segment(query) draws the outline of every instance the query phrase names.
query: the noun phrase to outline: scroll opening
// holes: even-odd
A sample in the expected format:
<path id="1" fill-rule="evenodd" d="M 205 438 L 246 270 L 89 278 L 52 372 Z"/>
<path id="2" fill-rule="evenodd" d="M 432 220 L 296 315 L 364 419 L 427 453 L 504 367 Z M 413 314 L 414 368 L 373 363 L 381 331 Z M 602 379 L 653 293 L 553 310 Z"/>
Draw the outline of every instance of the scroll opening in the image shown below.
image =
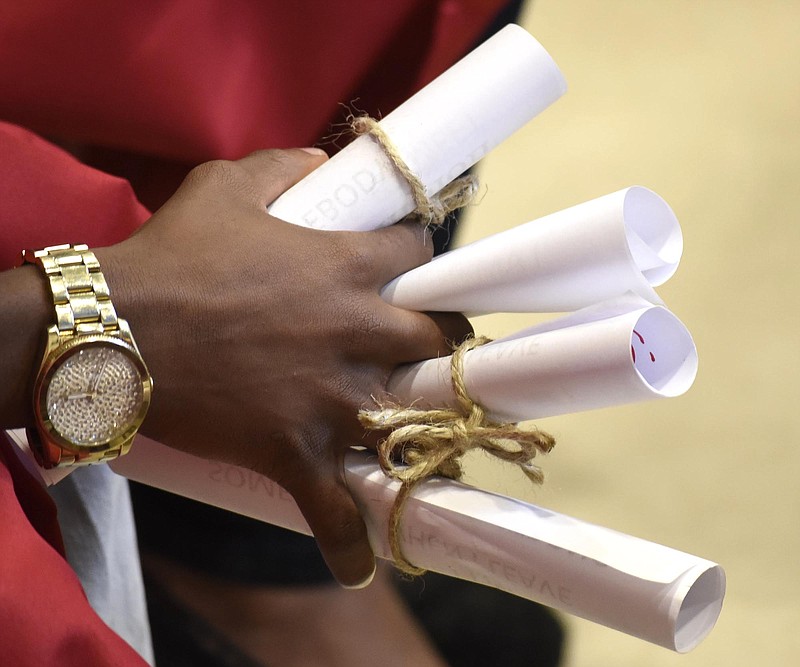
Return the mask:
<path id="1" fill-rule="evenodd" d="M 659 195 L 649 189 L 639 186 L 632 186 L 625 195 L 623 206 L 623 215 L 626 235 L 632 257 L 636 265 L 651 286 L 657 286 L 666 282 L 676 272 L 683 249 L 683 237 L 678 220 L 671 208 Z"/>
<path id="2" fill-rule="evenodd" d="M 725 578 L 724 571 L 718 565 L 708 569 L 699 576 L 691 586 L 682 603 L 676 620 L 675 635 L 675 650 L 680 653 L 688 652 L 697 646 L 712 630 L 719 616 L 722 607 L 725 589 Z"/>
<path id="3" fill-rule="evenodd" d="M 690 334 L 684 325 L 674 315 L 664 308 L 654 307 L 647 310 L 638 318 L 631 334 L 631 356 L 634 367 L 640 376 L 654 392 L 665 397 L 674 397 L 685 393 L 692 385 L 696 376 L 698 364 L 697 351 Z"/>

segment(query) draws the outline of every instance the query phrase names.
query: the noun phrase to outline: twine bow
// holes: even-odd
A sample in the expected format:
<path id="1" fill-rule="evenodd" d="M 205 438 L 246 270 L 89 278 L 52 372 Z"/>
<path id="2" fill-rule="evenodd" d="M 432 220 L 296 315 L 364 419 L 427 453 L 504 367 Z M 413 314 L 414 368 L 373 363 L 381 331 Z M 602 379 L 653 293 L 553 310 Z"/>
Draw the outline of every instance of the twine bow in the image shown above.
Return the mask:
<path id="1" fill-rule="evenodd" d="M 460 460 L 468 451 L 479 449 L 497 458 L 517 465 L 530 480 L 538 484 L 544 480 L 541 469 L 532 462 L 536 454 L 549 452 L 555 444 L 553 437 L 536 429 L 524 430 L 514 423 L 497 423 L 488 419 L 483 408 L 472 400 L 466 390 L 463 373 L 464 356 L 470 350 L 489 341 L 486 337 L 468 338 L 452 354 L 451 369 L 452 385 L 458 401 L 458 409 L 451 408 L 427 410 L 383 404 L 376 410 L 362 410 L 358 417 L 367 430 L 392 431 L 379 445 L 378 452 L 381 467 L 386 475 L 402 483 L 389 517 L 389 542 L 397 568 L 409 575 L 418 575 L 426 572 L 407 561 L 400 545 L 400 523 L 407 498 L 417 484 L 435 474 L 457 480 L 463 475 Z"/>

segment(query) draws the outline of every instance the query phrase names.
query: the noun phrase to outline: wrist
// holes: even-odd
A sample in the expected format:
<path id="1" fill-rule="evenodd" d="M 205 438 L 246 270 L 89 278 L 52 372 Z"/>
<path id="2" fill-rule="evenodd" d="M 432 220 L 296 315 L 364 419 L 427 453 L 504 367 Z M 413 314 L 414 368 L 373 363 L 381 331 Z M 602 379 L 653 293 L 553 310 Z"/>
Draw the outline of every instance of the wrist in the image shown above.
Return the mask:
<path id="1" fill-rule="evenodd" d="M 137 334 L 143 326 L 143 305 L 146 300 L 146 291 L 140 277 L 140 269 L 130 252 L 128 242 L 126 241 L 115 245 L 93 249 L 103 271 L 115 309 L 119 317 L 126 319 Z"/>
<path id="2" fill-rule="evenodd" d="M 43 348 L 43 332 L 54 320 L 51 297 L 43 280 L 36 267 L 22 266 L 0 274 L 0 310 L 3 314 L 4 325 L 0 330 L 0 377 L 4 378 L 0 386 L 0 415 L 2 428 L 18 428 L 32 426 L 34 421 L 31 396 L 33 384 Z"/>
<path id="3" fill-rule="evenodd" d="M 36 436 L 32 445 L 38 461 L 45 467 L 84 465 L 109 460 L 127 452 L 149 406 L 152 381 L 125 320 L 117 315 L 105 277 L 96 254 L 84 245 L 62 244 L 24 254 L 25 262 L 37 265 L 40 275 L 39 281 L 47 286 L 52 325 L 39 330 L 46 330 L 46 347 L 40 359 L 32 392 L 25 392 L 32 400 Z"/>
<path id="4" fill-rule="evenodd" d="M 127 321 L 142 357 L 147 366 L 155 387 L 147 415 L 140 431 L 157 438 L 161 433 L 153 426 L 162 421 L 158 415 L 163 404 L 163 398 L 170 389 L 169 378 L 171 374 L 163 361 L 161 351 L 164 347 L 164 337 L 169 337 L 174 333 L 169 330 L 165 291 L 169 287 L 164 278 L 149 268 L 153 253 L 142 247 L 135 236 L 115 245 L 95 249 L 95 253 L 103 270 L 116 311 L 119 317 Z"/>

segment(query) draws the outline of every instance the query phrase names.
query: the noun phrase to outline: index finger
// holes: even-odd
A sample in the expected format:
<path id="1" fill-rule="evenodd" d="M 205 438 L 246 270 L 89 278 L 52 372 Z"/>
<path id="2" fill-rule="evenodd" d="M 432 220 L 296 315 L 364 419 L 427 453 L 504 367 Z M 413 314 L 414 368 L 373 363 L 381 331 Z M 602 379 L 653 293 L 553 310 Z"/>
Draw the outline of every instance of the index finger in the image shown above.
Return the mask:
<path id="1" fill-rule="evenodd" d="M 433 256 L 433 242 L 429 232 L 422 224 L 412 221 L 405 221 L 373 231 L 356 233 L 362 238 L 357 239 L 363 254 L 369 258 L 376 283 L 381 287 L 399 275 L 430 261 Z"/>

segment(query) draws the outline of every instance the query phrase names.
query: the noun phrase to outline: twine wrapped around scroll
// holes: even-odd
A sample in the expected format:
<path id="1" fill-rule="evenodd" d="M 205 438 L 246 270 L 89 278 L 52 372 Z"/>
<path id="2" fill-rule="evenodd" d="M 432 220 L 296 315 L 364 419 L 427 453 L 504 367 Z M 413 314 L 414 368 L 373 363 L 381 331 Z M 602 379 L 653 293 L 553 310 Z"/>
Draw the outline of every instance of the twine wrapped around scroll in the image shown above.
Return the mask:
<path id="1" fill-rule="evenodd" d="M 467 451 L 479 449 L 502 460 L 516 464 L 535 484 L 543 481 L 542 471 L 532 462 L 537 453 L 550 451 L 555 443 L 551 435 L 537 430 L 523 430 L 518 425 L 494 423 L 488 419 L 483 408 L 470 398 L 465 387 L 463 372 L 463 357 L 470 350 L 489 341 L 486 337 L 467 338 L 452 354 L 451 369 L 452 385 L 458 401 L 459 409 L 448 408 L 427 410 L 379 403 L 378 410 L 362 410 L 358 417 L 367 430 L 392 431 L 378 446 L 379 461 L 384 473 L 402 483 L 389 517 L 389 542 L 396 567 L 408 575 L 420 575 L 426 571 L 407 561 L 400 545 L 400 523 L 405 502 L 416 485 L 431 476 L 438 475 L 458 480 L 462 474 L 460 459 Z M 404 465 L 398 466 L 395 462 L 398 458 Z"/>
<path id="2" fill-rule="evenodd" d="M 463 357 L 470 350 L 489 341 L 485 337 L 472 337 L 454 349 L 451 364 L 452 383 L 460 408 L 423 410 L 413 407 L 379 403 L 379 410 L 360 410 L 359 419 L 366 430 L 392 431 L 378 446 L 380 464 L 385 474 L 403 483 L 389 516 L 389 542 L 396 566 L 405 573 L 414 576 L 425 572 L 405 559 L 400 546 L 400 523 L 405 502 L 415 486 L 428 477 L 438 475 L 458 480 L 462 474 L 460 460 L 467 451 L 480 449 L 502 460 L 517 464 L 529 479 L 537 483 L 543 482 L 542 471 L 532 462 L 537 452 L 547 452 L 556 444 L 551 436 L 537 430 L 522 430 L 515 424 L 502 424 L 489 421 L 482 407 L 469 398 L 463 378 Z M 355 134 L 368 134 L 376 140 L 395 167 L 409 185 L 417 207 L 411 215 L 419 219 L 421 223 L 434 226 L 442 224 L 449 213 L 470 203 L 478 192 L 478 180 L 472 174 L 454 180 L 433 197 L 428 197 L 425 186 L 407 165 L 389 137 L 375 120 L 367 116 L 350 116 L 348 120 Z M 394 464 L 399 459 L 403 466 Z"/>
<path id="3" fill-rule="evenodd" d="M 348 122 L 357 135 L 368 134 L 375 139 L 409 186 L 417 207 L 411 215 L 420 219 L 423 224 L 436 226 L 442 224 L 448 214 L 471 203 L 478 191 L 479 181 L 475 176 L 467 175 L 454 180 L 432 197 L 428 197 L 424 184 L 419 178 L 407 165 L 389 137 L 377 121 L 368 116 L 357 116 L 349 115 Z"/>

